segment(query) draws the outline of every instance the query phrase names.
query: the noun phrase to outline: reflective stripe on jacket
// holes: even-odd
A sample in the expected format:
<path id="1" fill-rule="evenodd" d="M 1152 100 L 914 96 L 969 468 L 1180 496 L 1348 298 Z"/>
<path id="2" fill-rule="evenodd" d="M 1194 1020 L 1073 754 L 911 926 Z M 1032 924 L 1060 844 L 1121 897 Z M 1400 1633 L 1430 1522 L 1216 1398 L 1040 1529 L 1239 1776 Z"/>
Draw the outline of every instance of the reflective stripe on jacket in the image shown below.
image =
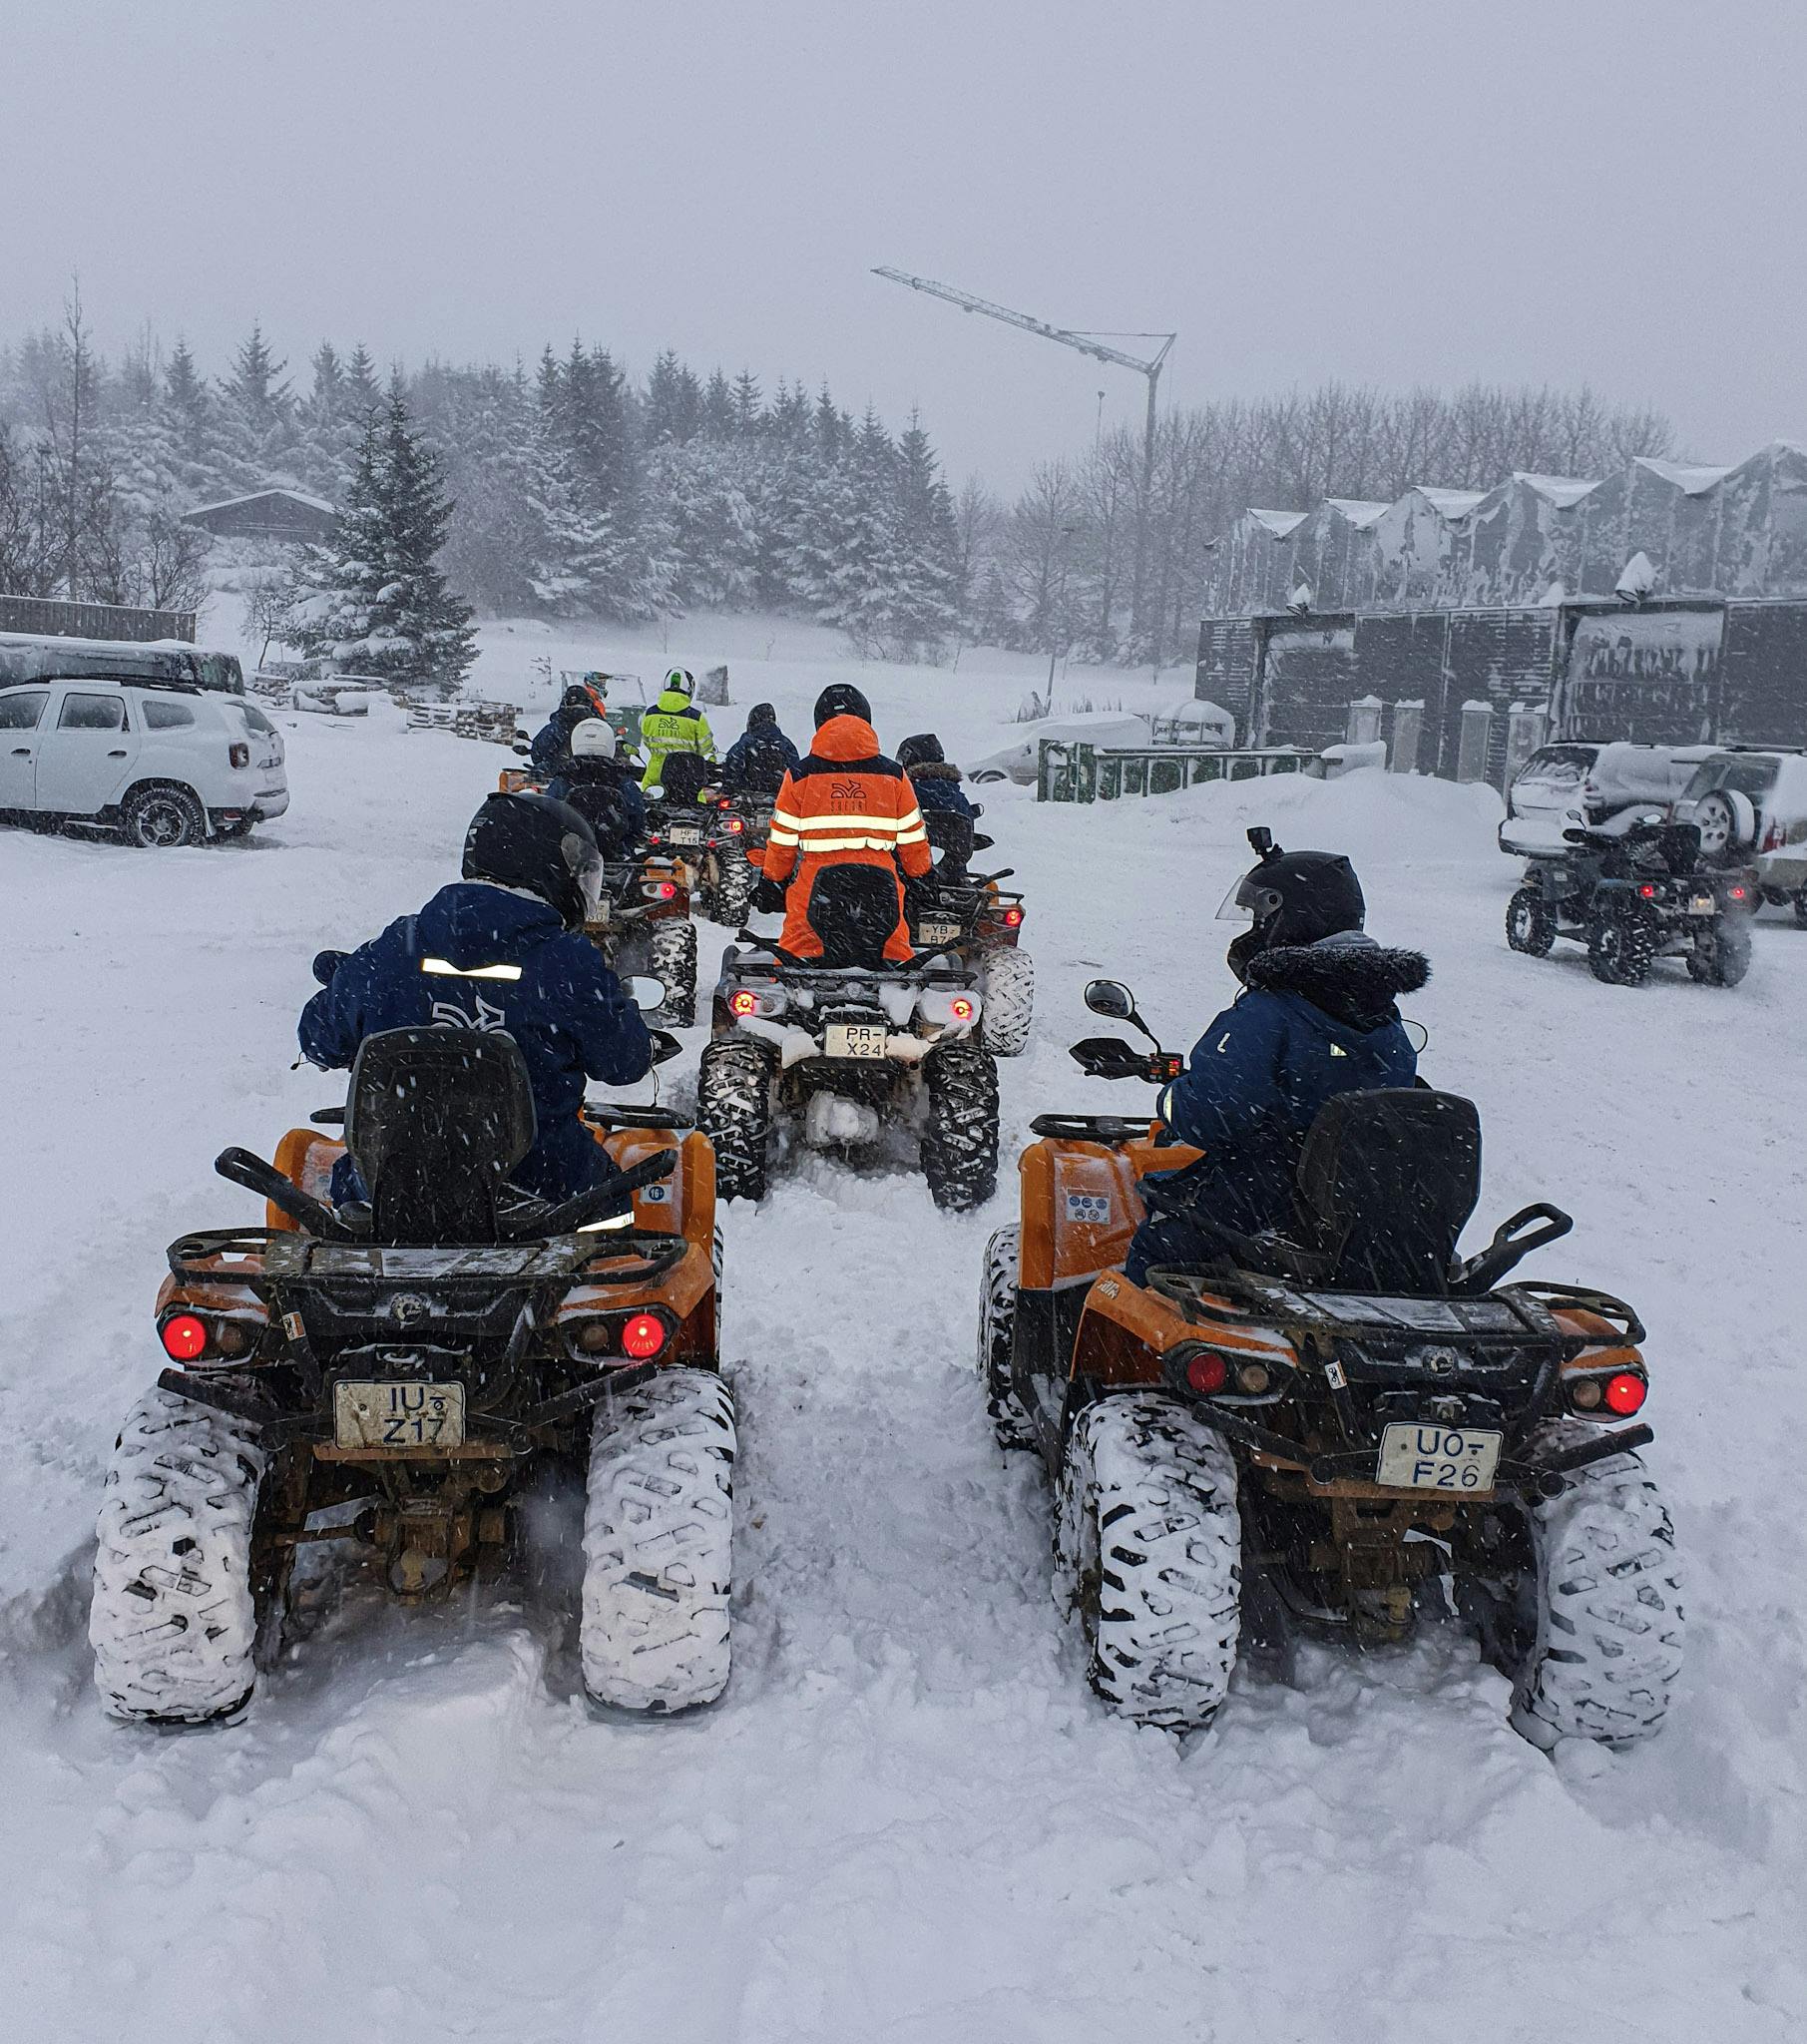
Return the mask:
<path id="1" fill-rule="evenodd" d="M 669 690 L 661 694 L 654 708 L 642 717 L 641 739 L 648 752 L 648 763 L 642 777 L 643 788 L 661 784 L 665 760 L 671 754 L 695 754 L 711 762 L 715 759 L 713 736 L 700 710 L 681 694 Z"/>

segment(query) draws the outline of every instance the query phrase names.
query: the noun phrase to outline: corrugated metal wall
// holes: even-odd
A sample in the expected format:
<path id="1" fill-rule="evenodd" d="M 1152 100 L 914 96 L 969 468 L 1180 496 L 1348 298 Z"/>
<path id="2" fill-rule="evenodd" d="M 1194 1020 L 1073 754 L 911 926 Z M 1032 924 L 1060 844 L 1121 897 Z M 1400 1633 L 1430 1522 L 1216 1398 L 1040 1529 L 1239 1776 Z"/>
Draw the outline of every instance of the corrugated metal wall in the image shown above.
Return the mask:
<path id="1" fill-rule="evenodd" d="M 25 634 L 145 643 L 171 638 L 194 643 L 198 614 L 49 599 L 0 596 L 0 631 Z"/>

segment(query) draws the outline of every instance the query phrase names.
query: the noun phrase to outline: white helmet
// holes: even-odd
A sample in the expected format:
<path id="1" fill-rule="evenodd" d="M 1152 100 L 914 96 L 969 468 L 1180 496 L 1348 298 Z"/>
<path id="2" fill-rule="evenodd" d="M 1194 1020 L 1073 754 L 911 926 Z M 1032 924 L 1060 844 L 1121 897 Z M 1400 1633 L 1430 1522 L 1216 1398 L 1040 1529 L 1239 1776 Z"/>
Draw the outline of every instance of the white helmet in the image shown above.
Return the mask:
<path id="1" fill-rule="evenodd" d="M 570 750 L 574 759 L 614 759 L 617 752 L 617 737 L 613 728 L 601 719 L 591 718 L 578 723 L 571 733 Z"/>

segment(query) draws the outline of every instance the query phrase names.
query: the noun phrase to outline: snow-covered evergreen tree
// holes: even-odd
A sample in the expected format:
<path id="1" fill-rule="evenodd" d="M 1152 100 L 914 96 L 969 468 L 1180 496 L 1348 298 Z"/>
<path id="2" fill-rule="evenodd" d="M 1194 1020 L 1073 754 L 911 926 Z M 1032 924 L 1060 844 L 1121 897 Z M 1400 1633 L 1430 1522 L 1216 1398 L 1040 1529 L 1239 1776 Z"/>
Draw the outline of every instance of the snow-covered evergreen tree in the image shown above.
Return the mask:
<path id="1" fill-rule="evenodd" d="M 294 402 L 289 383 L 282 378 L 286 363 L 275 358 L 261 335 L 260 324 L 256 322 L 237 352 L 232 373 L 222 389 L 222 420 L 226 457 L 239 485 L 248 492 L 273 481 L 294 481 L 298 449 Z"/>
<path id="2" fill-rule="evenodd" d="M 476 655 L 469 608 L 449 591 L 438 558 L 452 513 L 437 457 L 412 427 L 406 403 L 398 390 L 367 420 L 344 504 L 324 545 L 303 550 L 289 604 L 287 638 L 309 656 L 322 659 L 336 672 L 374 674 L 401 685 L 452 685 L 462 680 Z"/>
<path id="3" fill-rule="evenodd" d="M 915 411 L 898 443 L 893 468 L 894 595 L 887 631 L 907 659 L 938 659 L 942 644 L 959 630 L 962 600 L 960 546 L 953 504 L 928 435 Z"/>

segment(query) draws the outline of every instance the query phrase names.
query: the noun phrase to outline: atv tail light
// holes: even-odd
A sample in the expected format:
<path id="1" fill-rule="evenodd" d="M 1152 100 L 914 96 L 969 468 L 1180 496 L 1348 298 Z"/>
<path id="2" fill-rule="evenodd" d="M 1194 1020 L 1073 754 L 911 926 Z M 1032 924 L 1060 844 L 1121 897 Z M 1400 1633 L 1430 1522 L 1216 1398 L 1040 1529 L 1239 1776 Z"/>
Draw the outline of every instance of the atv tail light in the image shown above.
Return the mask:
<path id="1" fill-rule="evenodd" d="M 752 991 L 743 989 L 732 994 L 728 1003 L 730 1011 L 736 1016 L 743 1017 L 756 1014 L 758 1006 L 758 998 Z"/>
<path id="2" fill-rule="evenodd" d="M 203 1354 L 209 1343 L 210 1331 L 206 1322 L 198 1315 L 191 1312 L 177 1312 L 164 1321 L 159 1330 L 163 1346 L 172 1359 L 181 1362 L 193 1361 Z"/>
<path id="3" fill-rule="evenodd" d="M 658 1355 L 667 1341 L 667 1326 L 662 1318 L 652 1313 L 642 1312 L 630 1317 L 622 1329 L 621 1343 L 624 1353 L 635 1361 L 647 1361 Z"/>
<path id="4" fill-rule="evenodd" d="M 1654 899 L 1657 891 L 1654 884 L 1645 882 L 1639 885 L 1638 892 L 1641 899 Z"/>
<path id="5" fill-rule="evenodd" d="M 1207 1395 L 1220 1391 L 1226 1383 L 1229 1375 L 1228 1364 L 1223 1356 L 1215 1351 L 1201 1350 L 1189 1357 L 1185 1364 L 1184 1375 L 1187 1387 L 1196 1394 Z"/>
<path id="6" fill-rule="evenodd" d="M 1641 1375 L 1630 1371 L 1621 1371 L 1608 1378 L 1603 1389 L 1603 1401 L 1607 1409 L 1617 1416 L 1630 1416 L 1641 1408 L 1647 1394 L 1647 1383 Z"/>
<path id="7" fill-rule="evenodd" d="M 1593 1378 L 1581 1378 L 1571 1387 L 1569 1395 L 1571 1404 L 1579 1410 L 1594 1410 L 1600 1406 L 1602 1395 L 1602 1387 L 1599 1381 Z"/>
<path id="8" fill-rule="evenodd" d="M 972 1020 L 975 1012 L 974 1003 L 967 997 L 956 997 L 950 1004 L 950 1012 L 953 1020 L 960 1022 L 967 1022 Z"/>
<path id="9" fill-rule="evenodd" d="M 1747 896 L 1747 891 L 1742 885 L 1734 885 L 1728 890 L 1731 899 L 1742 902 Z"/>
<path id="10" fill-rule="evenodd" d="M 1271 1373 L 1264 1364 L 1257 1362 L 1248 1362 L 1240 1365 L 1235 1372 L 1235 1380 L 1238 1390 L 1248 1396 L 1258 1396 L 1266 1392 L 1271 1382 Z"/>
<path id="11" fill-rule="evenodd" d="M 739 834 L 743 832 L 745 827 L 744 819 L 736 815 L 730 815 L 724 819 L 724 827 L 729 834 Z"/>
<path id="12" fill-rule="evenodd" d="M 1025 910 L 1020 906 L 1011 906 L 1004 911 L 1003 920 L 1007 927 L 1017 927 L 1023 922 Z"/>
<path id="13" fill-rule="evenodd" d="M 238 769 L 247 768 L 250 763 L 250 754 L 248 745 L 243 743 L 232 743 L 227 750 L 230 767 Z"/>
<path id="14" fill-rule="evenodd" d="M 678 891 L 676 883 L 669 881 L 654 882 L 649 890 L 655 898 L 662 900 L 670 900 L 676 897 Z"/>

